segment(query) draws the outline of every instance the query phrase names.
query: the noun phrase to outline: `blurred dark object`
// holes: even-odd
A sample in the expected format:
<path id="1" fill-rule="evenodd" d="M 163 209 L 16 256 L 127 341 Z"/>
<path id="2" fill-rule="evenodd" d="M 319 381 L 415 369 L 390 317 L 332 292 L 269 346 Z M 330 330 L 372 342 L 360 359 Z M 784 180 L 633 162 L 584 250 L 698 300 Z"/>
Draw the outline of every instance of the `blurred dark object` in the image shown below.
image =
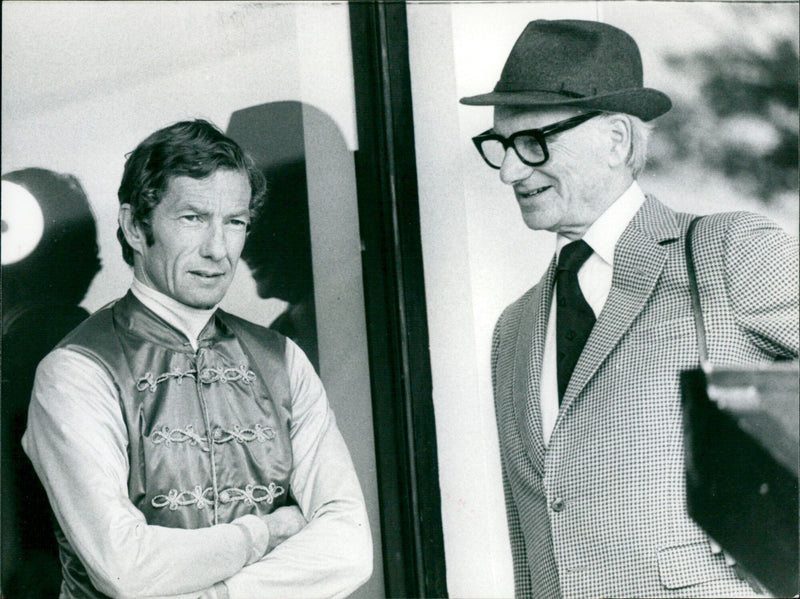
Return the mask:
<path id="1" fill-rule="evenodd" d="M 2 593 L 7 598 L 50 598 L 58 596 L 61 580 L 61 571 L 52 523 L 52 513 L 46 495 L 20 443 L 26 426 L 28 406 L 36 368 L 39 362 L 63 336 L 89 315 L 79 306 L 92 280 L 100 268 L 96 224 L 85 193 L 76 177 L 37 168 L 28 168 L 3 175 L 2 179 L 26 188 L 39 204 L 45 221 L 42 238 L 31 253 L 22 260 L 2 267 L 2 398 L 0 418 L 2 450 Z"/>
<path id="2" fill-rule="evenodd" d="M 776 597 L 793 597 L 800 591 L 798 541 L 798 466 L 800 446 L 798 405 L 799 391 L 797 364 L 776 364 L 760 368 L 706 368 L 682 373 L 687 497 L 689 514 L 723 549 Z"/>
<path id="3" fill-rule="evenodd" d="M 796 191 L 798 178 L 798 66 L 800 62 L 796 37 L 775 37 L 770 44 L 760 47 L 743 43 L 738 35 L 734 41 L 686 54 L 673 54 L 666 58 L 666 64 L 676 71 L 696 80 L 699 87 L 696 100 L 690 101 L 674 94 L 675 109 L 659 120 L 660 138 L 666 146 L 655 152 L 648 164 L 656 170 L 684 160 L 696 162 L 723 175 L 766 204 L 776 201 L 784 194 Z M 758 7 L 736 7 L 742 30 L 746 30 L 754 38 L 767 35 L 767 29 L 758 30 Z"/>
<path id="4" fill-rule="evenodd" d="M 294 100 L 264 104 L 234 112 L 226 133 L 243 147 L 261 170 L 267 180 L 267 200 L 262 212 L 254 222 L 242 254 L 256 282 L 258 295 L 263 299 L 276 298 L 289 303 L 286 310 L 269 326 L 295 341 L 306 354 L 318 371 L 319 363 L 313 281 L 303 118 L 303 104 Z"/>
<path id="5" fill-rule="evenodd" d="M 99 253 L 95 220 L 83 188 L 74 176 L 37 168 L 28 168 L 3 175 L 1 179 L 25 187 L 38 202 L 44 217 L 44 230 L 42 238 L 34 251 L 23 260 L 3 267 L 3 303 L 5 313 L 13 306 L 36 301 L 66 305 L 76 305 L 81 302 L 93 278 L 100 268 Z"/>

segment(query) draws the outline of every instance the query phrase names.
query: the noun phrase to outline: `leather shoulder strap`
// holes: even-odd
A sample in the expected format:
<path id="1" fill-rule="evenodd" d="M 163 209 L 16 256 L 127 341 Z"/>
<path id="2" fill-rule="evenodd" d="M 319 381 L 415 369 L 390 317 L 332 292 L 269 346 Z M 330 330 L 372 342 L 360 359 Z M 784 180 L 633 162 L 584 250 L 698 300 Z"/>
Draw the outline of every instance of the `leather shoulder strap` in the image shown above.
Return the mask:
<path id="1" fill-rule="evenodd" d="M 685 239 L 685 251 L 686 261 L 692 304 L 693 313 L 695 324 L 698 343 L 698 349 L 701 365 L 708 363 L 708 352 L 705 326 L 700 299 L 699 291 L 696 278 L 696 271 L 694 263 L 692 241 L 694 230 L 702 217 L 698 216 L 693 219 L 688 227 Z"/>

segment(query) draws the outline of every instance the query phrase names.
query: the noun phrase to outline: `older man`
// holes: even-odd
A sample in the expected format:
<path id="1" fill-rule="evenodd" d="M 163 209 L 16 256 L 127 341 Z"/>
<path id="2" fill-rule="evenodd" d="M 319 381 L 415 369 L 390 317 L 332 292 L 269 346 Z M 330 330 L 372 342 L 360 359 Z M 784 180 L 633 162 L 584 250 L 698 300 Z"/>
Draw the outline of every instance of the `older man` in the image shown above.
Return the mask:
<path id="1" fill-rule="evenodd" d="M 362 494 L 346 447 L 337 428 L 323 388 L 306 357 L 291 340 L 217 309 L 230 286 L 252 217 L 262 199 L 264 184 L 237 144 L 206 121 L 180 122 L 149 135 L 128 157 L 119 191 L 119 238 L 135 278 L 128 294 L 96 313 L 66 337 L 38 367 L 23 445 L 45 487 L 58 522 L 64 597 L 328 597 L 348 595 L 371 575 L 371 539 Z"/>
<path id="2" fill-rule="evenodd" d="M 473 139 L 483 158 L 514 191 L 525 223 L 532 229 L 556 232 L 556 254 L 540 282 L 504 311 L 495 330 L 492 355 L 495 400 L 517 595 L 521 597 L 739 596 L 755 593 L 686 513 L 679 373 L 699 364 L 683 241 L 693 215 L 677 213 L 642 191 L 636 180 L 644 165 L 649 121 L 671 109 L 670 99 L 659 91 L 643 87 L 638 45 L 625 32 L 603 23 L 565 20 L 530 22 L 513 48 L 493 92 L 462 99 L 465 104 L 494 106 L 494 127 Z M 798 251 L 796 243 L 765 218 L 742 212 L 704 216 L 694 232 L 694 252 L 712 362 L 755 363 L 798 356 Z"/>

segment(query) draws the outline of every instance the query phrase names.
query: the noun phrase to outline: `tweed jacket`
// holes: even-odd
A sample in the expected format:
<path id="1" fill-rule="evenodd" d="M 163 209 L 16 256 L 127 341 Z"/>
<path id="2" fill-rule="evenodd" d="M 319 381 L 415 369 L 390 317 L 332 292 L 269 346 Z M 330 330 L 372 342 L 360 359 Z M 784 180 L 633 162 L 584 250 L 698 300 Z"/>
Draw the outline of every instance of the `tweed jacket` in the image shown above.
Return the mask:
<path id="1" fill-rule="evenodd" d="M 543 444 L 540 403 L 541 363 L 555 274 L 555 257 L 540 282 L 504 311 L 496 326 L 492 348 L 492 375 L 517 597 L 658 597 L 745 596 L 755 594 L 718 555 L 712 554 L 706 535 L 689 517 L 686 510 L 679 372 L 699 365 L 683 242 L 692 215 L 675 212 L 649 196 L 624 232 L 615 249 L 611 290 L 567 386 L 548 447 Z M 694 240 L 695 261 L 712 363 L 750 363 L 798 357 L 798 250 L 796 241 L 761 216 L 740 212 L 706 216 L 696 228 Z"/>

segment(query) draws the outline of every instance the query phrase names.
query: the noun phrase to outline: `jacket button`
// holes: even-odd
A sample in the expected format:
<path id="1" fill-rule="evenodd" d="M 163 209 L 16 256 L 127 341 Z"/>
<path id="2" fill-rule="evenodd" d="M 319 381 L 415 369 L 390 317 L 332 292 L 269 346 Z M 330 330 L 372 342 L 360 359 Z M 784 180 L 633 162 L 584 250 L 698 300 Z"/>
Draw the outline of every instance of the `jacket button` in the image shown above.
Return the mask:
<path id="1" fill-rule="evenodd" d="M 564 509 L 565 505 L 565 504 L 564 500 L 560 498 L 555 498 L 551 503 L 551 509 L 555 512 L 560 512 Z"/>

